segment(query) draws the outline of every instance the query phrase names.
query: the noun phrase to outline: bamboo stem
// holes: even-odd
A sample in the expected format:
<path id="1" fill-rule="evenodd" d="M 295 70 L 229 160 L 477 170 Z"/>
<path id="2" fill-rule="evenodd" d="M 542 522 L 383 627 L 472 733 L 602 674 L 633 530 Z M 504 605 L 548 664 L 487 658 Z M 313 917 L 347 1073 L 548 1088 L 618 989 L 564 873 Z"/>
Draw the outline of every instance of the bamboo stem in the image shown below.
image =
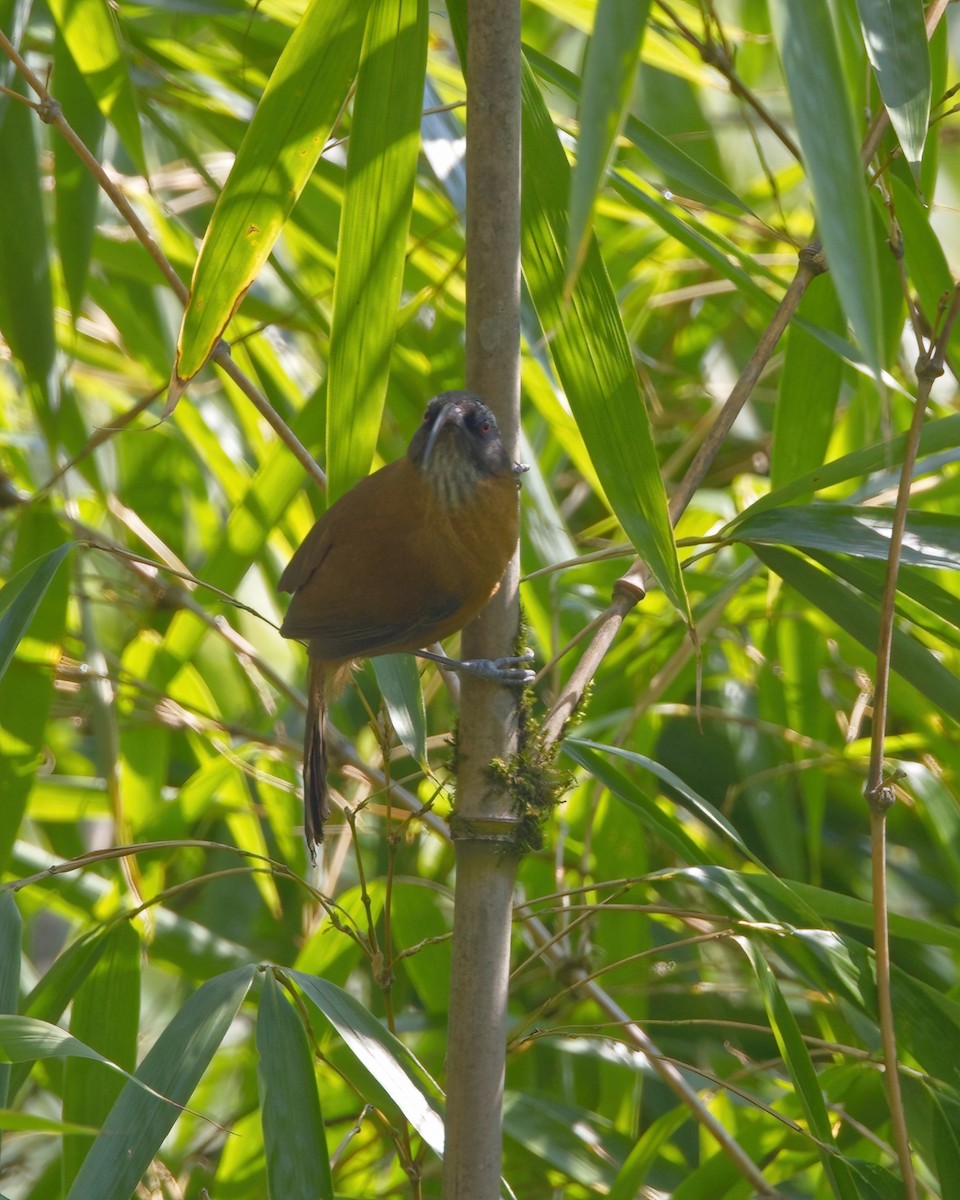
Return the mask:
<path id="1" fill-rule="evenodd" d="M 507 1032 L 507 1003 L 513 891 L 518 859 L 513 843 L 514 802 L 504 786 L 491 780 L 489 762 L 509 755 L 516 747 L 517 695 L 515 690 L 465 677 L 461 693 L 456 814 L 452 824 L 457 863 L 447 1058 L 445 1146 L 442 1193 L 445 1200 L 497 1200 L 500 1194 L 502 1147 L 502 1108 Z M 515 459 L 519 424 L 520 370 L 520 0 L 468 0 L 466 66 L 467 94 L 467 318 L 466 383 L 495 410 L 508 454 Z M 518 561 L 515 555 L 499 590 L 480 617 L 463 632 L 462 651 L 466 657 L 498 657 L 512 652 L 518 623 Z"/>

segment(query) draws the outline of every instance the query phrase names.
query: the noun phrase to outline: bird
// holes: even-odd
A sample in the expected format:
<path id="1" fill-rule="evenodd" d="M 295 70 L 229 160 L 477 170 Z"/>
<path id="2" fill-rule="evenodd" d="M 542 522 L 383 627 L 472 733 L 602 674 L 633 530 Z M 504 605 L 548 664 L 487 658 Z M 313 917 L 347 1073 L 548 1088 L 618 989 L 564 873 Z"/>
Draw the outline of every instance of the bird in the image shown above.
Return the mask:
<path id="1" fill-rule="evenodd" d="M 315 523 L 279 578 L 279 591 L 293 594 L 280 630 L 283 637 L 307 640 L 309 663 L 303 764 L 304 834 L 314 862 L 329 811 L 324 723 L 327 707 L 358 659 L 409 651 L 497 683 L 521 685 L 531 681 L 530 655 L 492 660 L 451 660 L 423 649 L 468 625 L 497 591 L 517 544 L 519 528 L 519 475 L 527 468 L 510 462 L 493 412 L 478 396 L 466 391 L 448 391 L 431 399 L 405 456 L 370 474 L 334 502 Z"/>

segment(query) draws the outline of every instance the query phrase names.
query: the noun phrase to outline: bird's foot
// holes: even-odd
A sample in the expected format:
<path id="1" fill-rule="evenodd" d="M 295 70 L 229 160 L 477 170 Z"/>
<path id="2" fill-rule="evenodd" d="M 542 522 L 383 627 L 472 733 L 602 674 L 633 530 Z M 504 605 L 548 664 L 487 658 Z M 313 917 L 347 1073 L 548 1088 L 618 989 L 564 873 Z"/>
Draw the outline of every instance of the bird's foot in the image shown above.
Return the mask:
<path id="1" fill-rule="evenodd" d="M 489 659 L 455 660 L 432 652 L 420 651 L 417 655 L 438 663 L 443 668 L 460 674 L 467 673 L 489 682 L 517 686 L 525 686 L 535 680 L 535 672 L 524 665 L 535 660 L 532 651 L 520 656 L 508 656 L 493 660 Z"/>

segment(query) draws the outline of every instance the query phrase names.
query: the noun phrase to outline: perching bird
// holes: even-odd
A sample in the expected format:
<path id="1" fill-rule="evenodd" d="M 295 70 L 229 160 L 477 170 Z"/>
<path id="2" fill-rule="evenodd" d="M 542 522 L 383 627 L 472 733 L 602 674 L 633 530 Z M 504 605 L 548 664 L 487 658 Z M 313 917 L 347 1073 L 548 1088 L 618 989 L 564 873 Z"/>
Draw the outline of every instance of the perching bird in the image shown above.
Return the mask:
<path id="1" fill-rule="evenodd" d="M 476 395 L 458 390 L 432 398 L 406 456 L 368 476 L 337 500 L 316 523 L 280 577 L 279 590 L 294 593 L 280 632 L 287 638 L 307 638 L 310 661 L 303 772 L 306 840 L 312 855 L 321 838 L 329 808 L 323 723 L 328 700 L 345 679 L 354 659 L 400 652 L 414 652 L 463 628 L 478 614 L 498 588 L 518 540 L 518 473 L 505 451 L 493 413 Z M 468 670 L 496 682 L 521 684 L 532 678 L 520 659 L 458 663 L 440 659 L 455 669 Z"/>

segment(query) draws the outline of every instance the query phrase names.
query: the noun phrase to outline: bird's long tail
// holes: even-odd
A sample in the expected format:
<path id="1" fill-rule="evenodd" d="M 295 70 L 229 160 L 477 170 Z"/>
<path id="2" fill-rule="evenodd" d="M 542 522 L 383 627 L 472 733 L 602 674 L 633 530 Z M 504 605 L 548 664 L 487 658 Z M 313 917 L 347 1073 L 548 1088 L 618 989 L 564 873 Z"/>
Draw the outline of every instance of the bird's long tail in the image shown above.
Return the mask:
<path id="1" fill-rule="evenodd" d="M 321 661 L 310 658 L 308 681 L 308 700 L 304 741 L 303 779 L 304 801 L 304 826 L 306 842 L 312 861 L 316 863 L 316 848 L 323 840 L 325 823 L 330 807 L 327 783 L 327 758 L 324 726 L 327 703 L 327 665 Z"/>

